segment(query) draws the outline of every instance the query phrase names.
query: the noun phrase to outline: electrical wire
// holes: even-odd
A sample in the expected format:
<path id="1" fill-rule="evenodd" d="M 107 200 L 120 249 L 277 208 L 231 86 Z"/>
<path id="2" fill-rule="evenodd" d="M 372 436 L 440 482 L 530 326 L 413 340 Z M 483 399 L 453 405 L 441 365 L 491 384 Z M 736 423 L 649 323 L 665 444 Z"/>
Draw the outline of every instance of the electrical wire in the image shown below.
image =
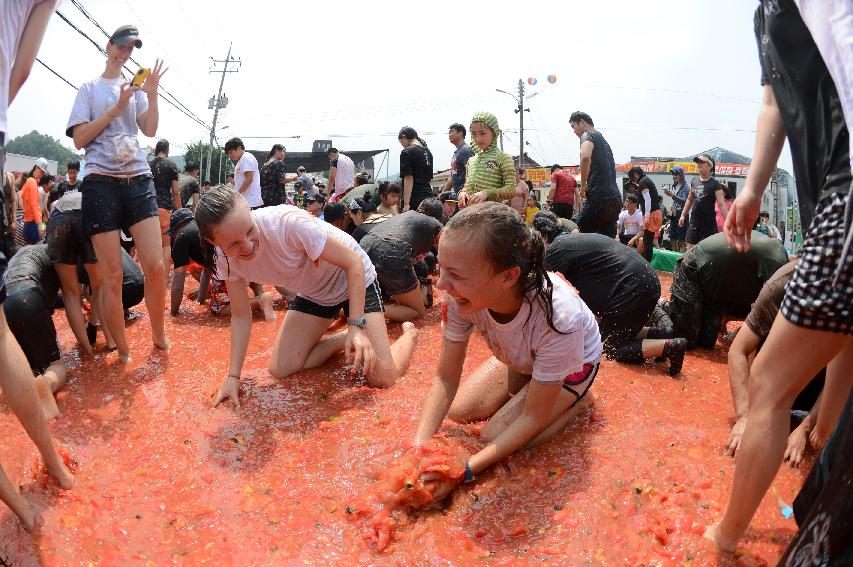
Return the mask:
<path id="1" fill-rule="evenodd" d="M 57 77 L 63 81 L 75 90 L 79 90 L 78 87 L 73 84 L 63 76 L 46 64 L 40 59 L 36 57 L 36 61 Z"/>

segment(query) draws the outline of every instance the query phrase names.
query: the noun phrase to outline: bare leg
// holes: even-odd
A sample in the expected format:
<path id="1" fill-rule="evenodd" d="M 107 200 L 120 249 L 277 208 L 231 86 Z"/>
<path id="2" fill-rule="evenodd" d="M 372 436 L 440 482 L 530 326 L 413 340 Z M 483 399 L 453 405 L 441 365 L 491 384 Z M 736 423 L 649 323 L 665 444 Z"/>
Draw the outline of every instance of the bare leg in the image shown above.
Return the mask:
<path id="1" fill-rule="evenodd" d="M 853 343 L 846 335 L 807 329 L 793 325 L 778 314 L 764 347 L 759 351 L 751 370 L 749 385 L 749 408 L 746 427 L 736 457 L 736 467 L 732 492 L 726 512 L 721 522 L 708 528 L 705 536 L 714 541 L 721 550 L 734 551 L 781 465 L 787 443 L 790 410 L 794 400 L 815 374 L 839 353 L 845 346 L 849 349 Z"/>
<path id="2" fill-rule="evenodd" d="M 55 447 L 42 410 L 28 364 L 24 355 L 7 325 L 4 312 L 0 308 L 0 387 L 9 405 L 38 449 L 48 472 L 56 478 L 63 489 L 70 489 L 73 485 L 73 477 L 66 467 Z"/>
<path id="3" fill-rule="evenodd" d="M 403 322 L 403 335 L 392 346 L 389 339 L 384 315 L 380 313 L 369 313 L 364 316 L 367 320 L 367 333 L 376 354 L 376 365 L 371 375 L 367 376 L 370 386 L 383 388 L 392 386 L 407 371 L 419 332 L 411 322 Z"/>
<path id="4" fill-rule="evenodd" d="M 510 401 L 530 380 L 530 376 L 520 374 L 510 369 L 494 357 L 490 357 L 477 368 L 474 373 L 461 384 L 448 412 L 448 418 L 458 422 L 470 422 L 483 420 L 491 417 Z"/>
<path id="5" fill-rule="evenodd" d="M 120 362 L 128 362 L 131 358 L 129 347 L 126 337 L 124 324 L 122 298 L 122 278 L 121 251 L 119 243 L 119 230 L 92 235 L 91 240 L 97 257 L 103 284 L 102 286 L 101 319 L 110 332 L 118 350 Z M 162 281 L 162 277 L 158 278 Z"/>
<path id="6" fill-rule="evenodd" d="M 60 359 L 52 362 L 46 371 L 35 378 L 36 389 L 42 409 L 46 419 L 50 420 L 61 415 L 55 400 L 54 394 L 66 383 L 67 373 L 64 362 Z"/>
<path id="7" fill-rule="evenodd" d="M 272 375 L 278 378 L 284 378 L 307 367 L 315 367 L 322 364 L 335 353 L 342 351 L 344 346 L 343 335 L 336 335 L 321 341 L 320 339 L 328 328 L 330 320 L 291 310 L 286 313 L 284 320 L 279 330 L 271 356 L 269 370 Z"/>
<path id="8" fill-rule="evenodd" d="M 826 442 L 838 422 L 844 406 L 853 385 L 853 339 L 848 339 L 848 344 L 827 366 L 825 386 L 821 396 L 820 403 L 815 425 L 810 434 L 810 440 L 812 448 L 821 449 Z"/>
<path id="9" fill-rule="evenodd" d="M 15 488 L 9 480 L 4 470 L 0 466 L 0 498 L 17 516 L 28 532 L 32 531 L 35 525 L 36 516 L 34 511 L 27 501 Z"/>
<path id="10" fill-rule="evenodd" d="M 103 332 L 107 348 L 110 350 L 116 349 L 116 345 L 106 323 L 103 319 L 101 315 L 104 311 L 103 303 L 104 301 L 103 282 L 100 267 L 96 262 L 92 264 L 83 264 L 89 277 L 92 295 L 91 300 L 91 306 L 90 321 L 94 324 L 101 323 L 101 327 Z"/>
<path id="11" fill-rule="evenodd" d="M 137 254 L 143 271 L 145 282 L 144 287 L 146 305 L 152 328 L 152 337 L 154 345 L 161 350 L 169 350 L 170 344 L 165 333 L 164 323 L 165 313 L 165 271 L 160 244 L 162 240 L 158 217 L 151 217 L 137 223 L 129 228 L 136 245 Z M 121 270 L 119 270 L 119 280 L 121 277 Z"/>
<path id="12" fill-rule="evenodd" d="M 396 303 L 389 303 L 385 305 L 385 316 L 389 321 L 402 322 L 411 321 L 423 316 L 426 310 L 420 285 L 413 290 L 399 295 L 392 296 Z"/>

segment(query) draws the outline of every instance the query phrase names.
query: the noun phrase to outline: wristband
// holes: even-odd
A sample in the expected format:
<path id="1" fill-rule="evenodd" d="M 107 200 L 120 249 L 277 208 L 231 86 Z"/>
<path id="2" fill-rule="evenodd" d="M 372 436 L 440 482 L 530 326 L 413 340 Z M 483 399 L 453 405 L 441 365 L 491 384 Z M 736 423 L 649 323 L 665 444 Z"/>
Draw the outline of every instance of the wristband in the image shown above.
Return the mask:
<path id="1" fill-rule="evenodd" d="M 468 462 L 466 462 L 465 467 L 465 471 L 464 478 L 463 482 L 468 483 L 472 482 L 475 478 Z"/>

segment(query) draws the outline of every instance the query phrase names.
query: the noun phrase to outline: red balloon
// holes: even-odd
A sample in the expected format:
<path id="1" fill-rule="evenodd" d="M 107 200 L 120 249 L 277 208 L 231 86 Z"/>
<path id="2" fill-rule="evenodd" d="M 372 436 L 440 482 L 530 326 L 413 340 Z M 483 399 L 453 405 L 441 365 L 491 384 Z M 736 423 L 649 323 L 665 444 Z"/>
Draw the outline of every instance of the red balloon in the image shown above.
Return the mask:
<path id="1" fill-rule="evenodd" d="M 534 85 L 537 83 L 537 79 L 533 77 L 531 77 L 527 79 L 528 84 L 533 85 Z"/>

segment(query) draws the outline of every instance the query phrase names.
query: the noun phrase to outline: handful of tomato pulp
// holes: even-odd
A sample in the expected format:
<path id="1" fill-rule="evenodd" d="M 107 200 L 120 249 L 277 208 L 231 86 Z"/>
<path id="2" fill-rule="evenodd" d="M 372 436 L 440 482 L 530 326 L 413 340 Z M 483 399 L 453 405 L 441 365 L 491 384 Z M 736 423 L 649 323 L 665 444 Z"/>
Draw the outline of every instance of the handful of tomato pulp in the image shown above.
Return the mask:
<path id="1" fill-rule="evenodd" d="M 465 472 L 465 464 L 468 454 L 462 447 L 453 444 L 445 437 L 437 437 L 425 445 L 405 448 L 397 454 L 383 467 L 377 471 L 376 480 L 365 492 L 353 499 L 346 508 L 349 520 L 359 523 L 363 539 L 378 551 L 383 551 L 391 543 L 396 528 L 409 523 L 412 512 L 439 504 L 436 500 L 436 489 L 449 483 L 454 485 L 462 482 Z M 440 500 L 444 494 L 438 494 Z"/>

